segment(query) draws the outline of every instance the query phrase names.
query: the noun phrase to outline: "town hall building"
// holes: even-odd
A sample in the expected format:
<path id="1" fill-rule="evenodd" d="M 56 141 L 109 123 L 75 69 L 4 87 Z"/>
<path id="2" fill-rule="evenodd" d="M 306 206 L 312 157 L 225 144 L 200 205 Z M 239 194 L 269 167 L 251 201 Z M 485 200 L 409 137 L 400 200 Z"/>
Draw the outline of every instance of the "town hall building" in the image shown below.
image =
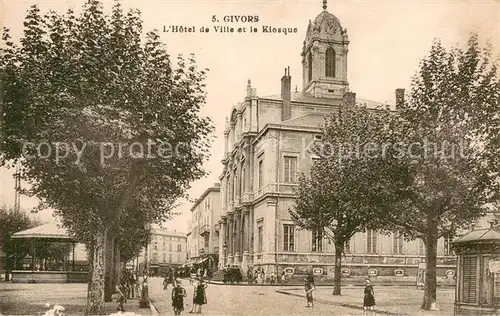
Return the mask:
<path id="1" fill-rule="evenodd" d="M 309 269 L 314 268 L 315 273 L 331 276 L 334 270 L 334 245 L 327 240 L 321 231 L 300 230 L 294 224 L 289 213 L 295 198 L 293 188 L 297 185 L 299 172 L 308 173 L 316 157 L 308 149 L 319 139 L 324 119 L 341 105 L 365 104 L 368 108 L 385 107 L 384 104 L 356 98 L 356 94 L 349 89 L 348 64 L 349 40 L 347 32 L 336 16 L 328 12 L 324 3 L 322 12 L 308 26 L 301 53 L 303 90 L 292 92 L 290 68 L 285 69 L 281 82 L 281 94 L 269 96 L 258 96 L 249 79 L 244 100 L 232 108 L 224 133 L 225 149 L 222 172 L 220 176 L 220 219 L 217 224 L 219 232 L 219 267 L 238 264 L 245 273 L 249 267 L 279 274 L 283 271 L 300 274 Z M 407 269 L 405 273 L 415 275 L 418 265 L 425 257 L 423 244 L 419 240 L 406 242 L 397 234 L 390 236 L 382 235 L 374 230 L 356 234 L 346 248 L 343 266 L 354 274 L 367 275 L 369 269 L 381 274 L 394 275 L 395 270 Z M 438 246 L 438 270 L 453 269 L 454 265 L 449 240 L 440 239 Z M 404 89 L 397 89 L 397 99 L 403 99 Z"/>

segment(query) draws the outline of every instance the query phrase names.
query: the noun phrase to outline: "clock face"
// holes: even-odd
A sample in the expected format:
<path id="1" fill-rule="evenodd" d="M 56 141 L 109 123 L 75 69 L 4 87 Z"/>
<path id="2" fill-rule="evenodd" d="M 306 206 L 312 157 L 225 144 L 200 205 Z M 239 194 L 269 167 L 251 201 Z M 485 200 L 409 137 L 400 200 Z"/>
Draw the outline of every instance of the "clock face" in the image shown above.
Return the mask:
<path id="1" fill-rule="evenodd" d="M 330 35 L 331 35 L 335 34 L 337 29 L 335 23 L 333 21 L 329 21 L 328 23 L 327 21 L 326 28 L 326 33 Z"/>

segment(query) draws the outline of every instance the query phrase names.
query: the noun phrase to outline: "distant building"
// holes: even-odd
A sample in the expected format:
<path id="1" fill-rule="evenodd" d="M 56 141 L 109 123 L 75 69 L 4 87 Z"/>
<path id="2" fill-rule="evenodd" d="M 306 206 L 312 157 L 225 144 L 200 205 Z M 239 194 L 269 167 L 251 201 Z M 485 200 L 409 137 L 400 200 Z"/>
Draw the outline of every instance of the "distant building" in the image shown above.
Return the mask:
<path id="1" fill-rule="evenodd" d="M 219 222 L 221 214 L 220 189 L 220 184 L 216 183 L 213 187 L 208 188 L 195 202 L 191 209 L 191 213 L 190 230 L 188 238 L 189 256 L 189 263 L 196 264 L 203 264 L 207 267 L 216 268 L 219 261 L 219 233 L 220 229 Z"/>
<path id="2" fill-rule="evenodd" d="M 150 272 L 154 274 L 161 274 L 164 269 L 168 267 L 178 267 L 186 263 L 187 257 L 187 237 L 185 233 L 160 228 L 158 229 L 154 229 L 150 243 L 148 245 L 148 250 L 147 252 L 148 258 L 145 258 L 146 254 L 145 250 L 139 258 L 143 262 L 147 259 L 150 268 Z"/>

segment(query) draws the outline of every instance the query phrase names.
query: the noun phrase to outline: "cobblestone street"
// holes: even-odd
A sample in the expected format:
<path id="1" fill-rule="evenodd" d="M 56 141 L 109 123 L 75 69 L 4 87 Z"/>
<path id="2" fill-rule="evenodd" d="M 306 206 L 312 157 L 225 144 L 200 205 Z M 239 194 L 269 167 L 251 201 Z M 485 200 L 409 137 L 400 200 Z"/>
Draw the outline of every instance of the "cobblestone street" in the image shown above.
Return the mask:
<path id="1" fill-rule="evenodd" d="M 202 313 L 206 315 L 330 315 L 334 314 L 341 315 L 360 315 L 362 312 L 347 308 L 318 303 L 314 308 L 309 308 L 305 307 L 305 298 L 300 298 L 276 293 L 277 287 L 216 285 L 209 284 L 207 290 L 207 304 L 203 306 Z M 166 292 L 162 288 L 162 279 L 152 279 L 150 282 L 150 295 L 160 315 L 173 315 L 170 296 L 171 294 L 171 286 Z M 193 289 L 188 280 L 183 280 L 182 283 L 188 294 L 185 300 L 185 310 L 182 314 L 187 314 L 191 309 Z"/>

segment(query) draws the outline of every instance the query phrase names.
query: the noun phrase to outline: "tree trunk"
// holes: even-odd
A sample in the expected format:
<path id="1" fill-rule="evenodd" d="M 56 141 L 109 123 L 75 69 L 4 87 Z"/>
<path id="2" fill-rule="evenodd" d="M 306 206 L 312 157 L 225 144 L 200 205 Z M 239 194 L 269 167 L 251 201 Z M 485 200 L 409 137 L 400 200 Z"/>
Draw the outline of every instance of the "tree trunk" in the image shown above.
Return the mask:
<path id="1" fill-rule="evenodd" d="M 9 253 L 6 253 L 5 256 L 5 281 L 10 281 L 10 275 L 12 272 L 12 257 L 13 255 Z"/>
<path id="2" fill-rule="evenodd" d="M 4 239 L 4 246 L 3 244 L 5 255 L 5 281 L 10 281 L 10 275 L 12 272 L 16 253 L 16 249 L 15 248 L 11 242 L 9 236 L 5 236 Z"/>
<path id="3" fill-rule="evenodd" d="M 112 302 L 112 296 L 114 292 L 114 268 L 114 237 L 112 233 L 108 232 L 106 236 L 105 247 L 105 279 L 104 298 L 105 302 Z"/>
<path id="4" fill-rule="evenodd" d="M 99 315 L 105 313 L 104 294 L 105 266 L 105 256 L 106 236 L 107 230 L 101 227 L 94 238 L 90 251 L 93 252 L 88 256 L 91 260 L 89 263 L 90 267 L 89 272 L 90 277 L 87 298 L 87 302 L 86 315 Z"/>
<path id="5" fill-rule="evenodd" d="M 427 222 L 428 228 L 428 234 L 425 239 L 426 239 L 426 269 L 425 273 L 424 296 L 422 305 L 420 309 L 427 310 L 437 310 L 436 303 L 437 294 L 436 296 L 437 284 L 436 278 L 437 262 L 437 252 L 438 230 L 438 223 L 430 218 Z"/>
<path id="6" fill-rule="evenodd" d="M 121 274 L 123 270 L 120 265 L 120 247 L 119 243 L 115 238 L 114 247 L 114 268 L 113 283 L 114 287 L 115 285 L 120 284 L 119 283 L 121 279 Z"/>
<path id="7" fill-rule="evenodd" d="M 335 259 L 334 278 L 333 295 L 341 295 L 341 259 L 343 248 L 343 243 L 339 242 L 335 242 Z"/>

